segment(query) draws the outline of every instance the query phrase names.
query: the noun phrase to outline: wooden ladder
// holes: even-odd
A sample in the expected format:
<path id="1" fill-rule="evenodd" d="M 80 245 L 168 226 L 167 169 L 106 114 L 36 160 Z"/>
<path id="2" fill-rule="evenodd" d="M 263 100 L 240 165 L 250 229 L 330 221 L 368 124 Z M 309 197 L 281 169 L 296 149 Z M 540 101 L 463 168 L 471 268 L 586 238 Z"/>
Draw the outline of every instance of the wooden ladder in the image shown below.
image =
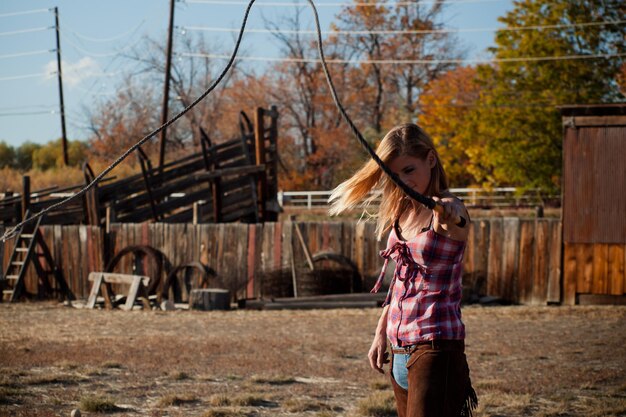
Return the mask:
<path id="1" fill-rule="evenodd" d="M 15 244 L 5 271 L 0 278 L 0 286 L 2 290 L 2 297 L 0 301 L 8 301 L 13 302 L 19 300 L 25 290 L 24 282 L 30 263 L 34 264 L 39 280 L 39 284 L 46 293 L 50 294 L 54 291 L 50 284 L 49 277 L 53 276 L 58 285 L 58 290 L 69 300 L 75 299 L 62 274 L 53 259 L 49 249 L 41 233 L 40 228 L 42 217 L 38 217 L 36 223 L 31 222 L 23 226 L 15 239 Z M 41 258 L 45 259 L 48 268 L 41 262 Z M 29 216 L 28 210 L 24 218 Z"/>

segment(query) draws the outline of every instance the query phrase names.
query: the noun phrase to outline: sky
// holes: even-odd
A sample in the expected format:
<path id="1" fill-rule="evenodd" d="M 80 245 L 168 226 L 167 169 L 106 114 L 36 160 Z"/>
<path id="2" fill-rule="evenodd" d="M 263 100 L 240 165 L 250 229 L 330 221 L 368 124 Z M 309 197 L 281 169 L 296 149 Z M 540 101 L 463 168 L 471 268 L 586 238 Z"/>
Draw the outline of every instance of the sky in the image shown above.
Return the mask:
<path id="1" fill-rule="evenodd" d="M 136 47 L 145 36 L 166 41 L 170 0 L 1 0 L 0 5 L 0 140 L 16 147 L 27 141 L 43 143 L 62 137 L 59 105 L 54 12 L 48 9 L 58 7 L 67 134 L 69 140 L 86 140 L 90 135 L 85 127 L 88 121 L 87 110 L 100 101 L 114 95 L 123 78 L 136 64 L 120 55 Z M 450 0 L 442 17 L 446 28 L 463 30 L 458 35 L 469 59 L 488 58 L 487 48 L 493 45 L 495 29 L 504 26 L 496 20 L 512 9 L 512 0 Z M 230 54 L 234 45 L 235 34 L 227 32 L 189 30 L 193 27 L 239 29 L 248 2 L 241 0 L 188 0 L 176 2 L 175 11 L 175 36 L 184 36 L 188 33 L 203 34 L 210 44 L 219 46 L 218 53 Z M 277 24 L 295 13 L 294 0 L 257 0 L 250 14 L 247 29 L 266 29 L 266 20 Z M 278 57 L 278 49 L 270 34 L 250 32 L 244 36 L 241 55 Z M 336 15 L 348 0 L 316 0 L 323 30 L 328 30 Z M 309 20 L 303 27 L 313 29 L 312 13 L 306 9 L 302 16 Z M 251 62 L 246 65 L 258 66 L 263 64 Z M 160 91 L 164 87 L 153 85 Z"/>

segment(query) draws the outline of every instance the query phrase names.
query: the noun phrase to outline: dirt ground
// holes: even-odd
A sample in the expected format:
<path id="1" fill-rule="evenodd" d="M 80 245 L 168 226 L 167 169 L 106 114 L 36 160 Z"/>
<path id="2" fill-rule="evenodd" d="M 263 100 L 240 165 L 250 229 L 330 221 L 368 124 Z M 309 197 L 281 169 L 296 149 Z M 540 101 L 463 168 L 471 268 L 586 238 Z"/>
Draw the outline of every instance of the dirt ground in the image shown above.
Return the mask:
<path id="1" fill-rule="evenodd" d="M 83 416 L 100 415 L 99 409 L 117 416 L 316 416 L 390 416 L 391 390 L 386 375 L 380 375 L 368 368 L 366 356 L 380 309 L 284 311 L 175 312 L 83 310 L 47 303 L 0 304 L 0 416 L 69 416 L 72 409 L 82 407 Z M 480 404 L 477 416 L 626 416 L 626 307 L 489 307 L 467 306 L 463 310 L 467 331 L 467 356 Z"/>

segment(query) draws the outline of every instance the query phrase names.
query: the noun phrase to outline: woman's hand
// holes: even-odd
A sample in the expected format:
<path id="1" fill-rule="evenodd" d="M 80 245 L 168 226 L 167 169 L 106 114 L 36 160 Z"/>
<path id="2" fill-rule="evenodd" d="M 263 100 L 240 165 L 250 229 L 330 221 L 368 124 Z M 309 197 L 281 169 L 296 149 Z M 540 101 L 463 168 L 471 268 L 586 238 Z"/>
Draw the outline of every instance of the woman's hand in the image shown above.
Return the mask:
<path id="1" fill-rule="evenodd" d="M 459 218 L 464 214 L 459 205 L 454 199 L 448 198 L 440 199 L 439 197 L 433 196 L 432 198 L 442 209 L 442 213 L 434 209 L 434 215 L 436 220 L 439 224 L 454 225 Z"/>
<path id="2" fill-rule="evenodd" d="M 369 362 L 372 369 L 384 374 L 383 368 L 384 364 L 389 362 L 387 350 L 387 342 L 385 334 L 381 334 L 377 332 L 372 344 L 368 353 Z"/>
<path id="3" fill-rule="evenodd" d="M 469 228 L 467 224 L 469 221 L 469 215 L 462 202 L 453 196 L 444 196 L 444 198 L 440 198 L 433 196 L 433 200 L 435 200 L 441 212 L 434 210 L 434 228 L 436 232 L 443 235 L 459 241 L 466 241 L 469 234 Z M 466 220 L 466 224 L 461 228 L 457 223 L 461 217 Z"/>

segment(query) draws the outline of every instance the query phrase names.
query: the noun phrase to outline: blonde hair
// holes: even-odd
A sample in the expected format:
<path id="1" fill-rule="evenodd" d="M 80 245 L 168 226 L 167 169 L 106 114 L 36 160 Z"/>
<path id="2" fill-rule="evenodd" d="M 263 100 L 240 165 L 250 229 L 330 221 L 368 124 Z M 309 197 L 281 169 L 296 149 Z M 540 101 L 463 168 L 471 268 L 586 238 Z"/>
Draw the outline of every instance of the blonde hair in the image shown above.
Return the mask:
<path id="1" fill-rule="evenodd" d="M 379 240 L 390 229 L 394 221 L 399 218 L 401 214 L 412 206 L 412 200 L 408 199 L 400 188 L 386 176 L 380 167 L 372 160 L 368 160 L 353 176 L 336 187 L 329 198 L 331 204 L 329 215 L 335 215 L 347 210 L 355 208 L 361 203 L 365 206 L 369 205 L 376 196 L 369 195 L 370 191 L 382 190 L 382 200 L 378 211 L 376 233 Z M 387 166 L 395 158 L 405 155 L 425 159 L 432 150 L 436 158 L 436 162 L 431 171 L 431 178 L 425 195 L 441 197 L 448 188 L 447 178 L 438 154 L 430 137 L 416 124 L 403 124 L 392 129 L 386 134 L 377 148 L 376 153 Z"/>

